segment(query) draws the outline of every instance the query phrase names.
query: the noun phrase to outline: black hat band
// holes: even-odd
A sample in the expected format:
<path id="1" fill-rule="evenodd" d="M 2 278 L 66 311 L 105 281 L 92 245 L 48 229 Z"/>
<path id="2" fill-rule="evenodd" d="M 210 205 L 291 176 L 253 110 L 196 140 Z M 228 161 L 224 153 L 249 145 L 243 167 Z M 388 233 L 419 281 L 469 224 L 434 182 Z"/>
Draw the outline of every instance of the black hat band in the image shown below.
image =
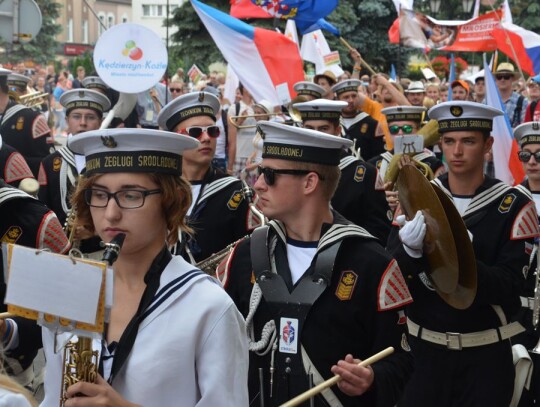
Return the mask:
<path id="1" fill-rule="evenodd" d="M 466 131 L 472 131 L 476 130 L 481 131 L 492 131 L 492 120 L 468 118 L 463 119 L 439 120 L 439 132 Z"/>
<path id="2" fill-rule="evenodd" d="M 339 95 L 343 93 L 353 91 L 353 92 L 357 92 L 358 90 L 358 86 L 345 86 L 343 87 L 335 90 L 335 92 L 338 96 Z"/>
<path id="3" fill-rule="evenodd" d="M 76 101 L 70 102 L 65 104 L 66 111 L 66 115 L 68 115 L 72 110 L 80 108 L 89 109 L 96 111 L 101 117 L 103 113 L 103 106 L 100 104 L 92 101 L 78 100 Z"/>
<path id="4" fill-rule="evenodd" d="M 89 155 L 86 159 L 86 170 L 85 175 L 88 176 L 97 173 L 133 172 L 138 173 L 157 173 L 177 175 L 181 175 L 182 171 L 182 163 L 180 155 L 171 153 L 155 151 L 116 152 L 112 151 L 108 151 Z"/>
<path id="5" fill-rule="evenodd" d="M 211 117 L 214 121 L 216 120 L 213 109 L 208 106 L 194 106 L 180 111 L 171 116 L 166 122 L 167 129 L 171 131 L 181 122 L 186 120 L 192 117 L 201 116 L 207 116 Z"/>
<path id="6" fill-rule="evenodd" d="M 323 95 L 319 92 L 309 89 L 299 89 L 297 92 L 298 95 L 303 95 L 312 96 L 316 98 L 321 98 L 322 96 Z"/>
<path id="7" fill-rule="evenodd" d="M 421 122 L 423 117 L 423 113 L 392 113 L 390 114 L 386 114 L 386 118 L 387 122 L 400 121 L 410 121 Z"/>
<path id="8" fill-rule="evenodd" d="M 302 121 L 311 120 L 339 120 L 341 116 L 341 112 L 331 111 L 332 112 L 324 111 L 300 111 L 300 114 Z"/>
<path id="9" fill-rule="evenodd" d="M 273 158 L 293 161 L 313 163 L 336 166 L 339 164 L 341 151 L 340 149 L 335 149 L 287 144 L 281 144 L 264 142 L 263 147 L 262 158 Z"/>
<path id="10" fill-rule="evenodd" d="M 18 87 L 25 88 L 27 87 L 27 82 L 22 80 L 18 80 L 8 79 L 8 83 L 9 85 Z"/>
<path id="11" fill-rule="evenodd" d="M 535 144 L 540 143 L 540 135 L 536 134 L 528 134 L 530 135 L 526 135 L 522 136 L 519 142 L 521 146 L 523 146 L 527 144 Z"/>

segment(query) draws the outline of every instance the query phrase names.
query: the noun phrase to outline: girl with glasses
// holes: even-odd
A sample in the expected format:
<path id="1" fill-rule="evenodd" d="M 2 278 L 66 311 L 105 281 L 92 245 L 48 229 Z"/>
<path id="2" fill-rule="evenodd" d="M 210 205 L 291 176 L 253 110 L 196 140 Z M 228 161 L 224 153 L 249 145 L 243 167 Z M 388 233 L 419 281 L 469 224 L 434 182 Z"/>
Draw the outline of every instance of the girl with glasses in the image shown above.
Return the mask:
<path id="1" fill-rule="evenodd" d="M 247 406 L 247 349 L 244 337 L 244 321 L 229 297 L 213 279 L 179 257 L 172 257 L 167 247 L 176 243 L 179 230 L 188 233 L 192 230 L 185 224 L 185 215 L 191 204 L 190 186 L 181 175 L 181 154 L 186 150 L 197 148 L 200 143 L 193 137 L 163 131 L 139 129 L 116 129 L 87 132 L 69 140 L 69 148 L 86 157 L 86 171 L 72 198 L 78 214 L 78 223 L 97 233 L 104 242 L 109 242 L 120 233 L 125 234 L 124 244 L 114 265 L 114 301 L 102 341 L 94 341 L 94 348 L 100 351 L 100 370 L 96 383 L 80 382 L 68 388 L 65 406 L 94 406 L 101 403 L 113 406 Z M 47 367 L 44 406 L 58 406 L 63 364 L 62 352 L 55 353 L 55 343 L 62 343 L 62 338 L 55 338 L 54 332 L 43 330 Z"/>

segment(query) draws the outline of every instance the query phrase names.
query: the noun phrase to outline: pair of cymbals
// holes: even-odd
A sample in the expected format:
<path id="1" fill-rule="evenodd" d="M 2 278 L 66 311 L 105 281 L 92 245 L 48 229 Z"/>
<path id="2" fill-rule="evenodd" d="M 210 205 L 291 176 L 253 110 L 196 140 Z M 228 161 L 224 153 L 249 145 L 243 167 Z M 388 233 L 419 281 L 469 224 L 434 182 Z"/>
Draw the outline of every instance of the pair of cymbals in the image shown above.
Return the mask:
<path id="1" fill-rule="evenodd" d="M 439 188 L 428 181 L 414 165 L 404 165 L 399 172 L 398 185 L 399 202 L 404 213 L 411 220 L 419 209 L 424 213 L 427 230 L 423 250 L 430 266 L 428 273 L 438 295 L 451 306 L 457 309 L 466 309 L 471 305 L 475 298 L 477 286 L 477 272 L 474 251 L 465 225 L 458 211 L 448 196 Z"/>

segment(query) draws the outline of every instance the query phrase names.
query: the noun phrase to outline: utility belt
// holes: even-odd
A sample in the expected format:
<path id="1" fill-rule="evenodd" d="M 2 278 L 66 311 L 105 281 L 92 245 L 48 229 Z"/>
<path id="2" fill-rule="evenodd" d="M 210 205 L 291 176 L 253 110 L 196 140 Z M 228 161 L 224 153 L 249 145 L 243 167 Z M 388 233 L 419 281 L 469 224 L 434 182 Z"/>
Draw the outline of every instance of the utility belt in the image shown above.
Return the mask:
<path id="1" fill-rule="evenodd" d="M 428 342 L 444 346 L 450 350 L 461 350 L 464 348 L 468 348 L 488 345 L 496 343 L 510 338 L 525 331 L 525 329 L 520 323 L 514 322 L 497 328 L 477 332 L 465 333 L 447 332 L 443 333 L 430 330 L 422 327 L 408 319 L 407 323 L 409 334 L 413 336 Z"/>
<path id="2" fill-rule="evenodd" d="M 522 307 L 525 308 L 532 310 L 534 309 L 534 300 L 536 300 L 532 297 L 520 297 Z"/>

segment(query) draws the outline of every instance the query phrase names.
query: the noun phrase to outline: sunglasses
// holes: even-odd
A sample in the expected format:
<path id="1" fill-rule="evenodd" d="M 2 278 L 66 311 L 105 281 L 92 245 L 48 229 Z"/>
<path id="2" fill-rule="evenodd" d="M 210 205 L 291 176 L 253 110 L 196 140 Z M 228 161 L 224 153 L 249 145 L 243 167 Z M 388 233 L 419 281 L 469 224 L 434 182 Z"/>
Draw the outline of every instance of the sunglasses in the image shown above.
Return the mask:
<path id="1" fill-rule="evenodd" d="M 389 130 L 392 135 L 394 135 L 398 134 L 400 130 L 402 130 L 404 134 L 411 134 L 413 131 L 413 126 L 409 125 L 397 126 L 399 125 L 391 125 L 390 127 L 389 125 Z"/>
<path id="2" fill-rule="evenodd" d="M 530 161 L 531 156 L 534 156 L 534 158 L 537 163 L 540 162 L 540 151 L 533 153 L 532 153 L 528 151 L 521 151 L 518 153 L 518 157 L 520 161 L 526 163 Z"/>
<path id="3" fill-rule="evenodd" d="M 188 135 L 194 138 L 199 138 L 205 131 L 209 137 L 214 138 L 219 137 L 220 133 L 220 127 L 213 125 L 205 127 L 198 126 L 194 126 L 188 127 L 179 131 L 180 134 Z"/>
<path id="4" fill-rule="evenodd" d="M 509 80 L 513 78 L 513 75 L 499 75 L 495 77 L 497 78 L 496 79 L 500 80 L 504 79 L 505 80 Z"/>
<path id="5" fill-rule="evenodd" d="M 170 92 L 174 93 L 178 92 L 182 92 L 182 88 L 169 88 Z"/>
<path id="6" fill-rule="evenodd" d="M 257 176 L 259 177 L 263 174 L 265 182 L 269 187 L 275 184 L 275 177 L 277 174 L 300 175 L 306 175 L 314 171 L 307 170 L 293 169 L 274 169 L 266 167 L 258 166 L 257 169 Z M 324 180 L 324 177 L 317 173 L 320 180 Z"/>

